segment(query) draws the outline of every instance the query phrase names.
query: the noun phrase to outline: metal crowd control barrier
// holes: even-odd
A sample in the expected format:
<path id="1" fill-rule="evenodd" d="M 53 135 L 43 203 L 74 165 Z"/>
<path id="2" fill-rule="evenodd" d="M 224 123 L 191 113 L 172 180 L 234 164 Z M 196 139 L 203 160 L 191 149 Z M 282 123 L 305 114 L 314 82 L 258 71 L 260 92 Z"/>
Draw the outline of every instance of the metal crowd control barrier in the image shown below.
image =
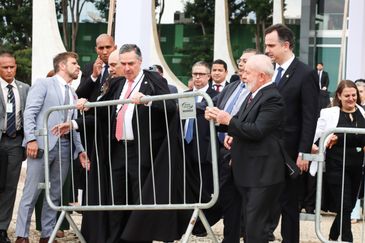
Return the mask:
<path id="1" fill-rule="evenodd" d="M 325 131 L 320 139 L 319 144 L 319 152 L 316 154 L 303 154 L 303 159 L 310 161 L 318 161 L 317 178 L 316 196 L 315 217 L 315 231 L 317 236 L 320 241 L 325 243 L 332 242 L 344 242 L 346 241 L 341 241 L 342 231 L 343 204 L 344 188 L 344 183 L 346 159 L 346 134 L 365 134 L 365 128 L 336 128 Z M 322 198 L 323 176 L 323 172 L 325 172 L 325 154 L 326 146 L 325 142 L 327 138 L 333 133 L 344 134 L 343 162 L 342 180 L 341 184 L 342 188 L 341 199 L 341 207 L 340 230 L 340 234 L 337 241 L 328 240 L 328 236 L 323 234 L 321 227 L 321 214 Z M 363 231 L 361 239 L 361 242 L 364 242 L 363 236 L 364 232 L 364 228 L 361 230 Z"/>
<path id="2" fill-rule="evenodd" d="M 124 205 L 109 204 L 88 205 L 87 201 L 85 205 L 63 205 L 62 200 L 63 194 L 61 189 L 61 205 L 59 206 L 54 204 L 50 197 L 50 179 L 48 159 L 48 132 L 50 129 L 48 126 L 48 119 L 52 112 L 75 109 L 75 105 L 62 106 L 52 107 L 46 114 L 44 118 L 44 129 L 38 132 L 39 136 L 44 136 L 45 147 L 44 151 L 45 175 L 45 182 L 44 186 L 46 199 L 51 208 L 61 212 L 54 229 L 50 238 L 50 243 L 54 240 L 57 232 L 64 218 L 66 218 L 81 242 L 86 242 L 73 219 L 70 215 L 70 211 L 91 211 L 132 210 L 192 210 L 192 215 L 186 231 L 181 240 L 183 242 L 188 242 L 195 224 L 199 218 L 210 236 L 214 242 L 218 242 L 210 227 L 210 226 L 202 210 L 212 207 L 217 200 L 219 192 L 218 178 L 216 138 L 215 125 L 213 121 L 209 121 L 210 139 L 210 150 L 212 159 L 213 191 L 209 201 L 203 202 L 201 197 L 202 189 L 202 173 L 200 164 L 199 162 L 200 192 L 199 200 L 192 202 L 188 202 L 185 197 L 183 202 L 173 203 L 170 196 L 168 203 L 160 204 L 155 202 L 152 204 L 143 204 L 141 200 L 136 204 L 129 204 L 128 202 Z M 166 113 L 166 102 L 169 100 L 179 100 L 180 114 L 181 115 L 181 109 L 185 109 L 189 112 L 195 110 L 195 96 L 202 96 L 207 102 L 208 106 L 213 107 L 212 101 L 206 93 L 198 92 L 186 92 L 188 93 L 163 95 L 155 96 L 146 96 L 141 99 L 142 103 L 155 102 L 163 102 L 164 108 L 166 126 L 167 142 L 169 147 L 172 139 L 178 139 L 169 136 L 168 119 Z M 110 106 L 121 105 L 131 103 L 130 99 L 125 100 L 118 100 L 99 102 L 86 103 L 85 106 L 97 112 L 97 107 L 108 107 L 108 124 L 110 124 Z M 186 173 L 185 169 L 186 163 L 185 153 L 183 144 L 182 148 L 183 152 L 184 174 L 184 197 L 185 195 Z M 180 131 L 182 139 L 182 145 L 184 140 L 182 122 L 182 118 L 180 118 Z M 169 167 L 175 162 L 173 156 L 169 150 Z M 73 166 L 74 161 L 71 159 L 71 166 L 72 184 L 74 183 Z M 154 165 L 152 159 L 151 167 L 153 184 L 155 182 L 155 178 L 153 178 Z M 90 139 L 98 140 L 97 131 L 94 138 L 87 138 L 85 135 L 85 140 Z M 158 189 L 153 185 L 154 198 Z M 100 161 L 96 155 L 96 165 L 99 166 Z M 169 177 L 169 187 L 171 191 L 171 177 Z M 88 183 L 88 173 L 85 172 L 86 176 L 86 183 Z M 151 108 L 149 108 L 149 118 L 151 118 Z M 194 126 L 198 130 L 197 121 Z M 110 155 L 110 139 L 109 141 L 109 157 Z M 140 194 L 142 189 L 140 184 L 139 188 Z M 100 122 L 94 119 L 94 123 Z M 110 156 L 108 162 L 110 167 Z M 71 155 L 74 153 L 71 148 Z M 198 154 L 200 148 L 198 144 Z M 109 126 L 109 136 L 110 134 L 110 125 Z M 94 127 L 96 132 L 97 126 Z M 113 180 L 111 175 L 110 181 Z M 72 199 L 75 200 L 74 194 Z M 85 117 L 83 119 L 85 125 Z M 100 191 L 100 183 L 98 187 Z M 138 109 L 136 104 L 135 109 Z"/>

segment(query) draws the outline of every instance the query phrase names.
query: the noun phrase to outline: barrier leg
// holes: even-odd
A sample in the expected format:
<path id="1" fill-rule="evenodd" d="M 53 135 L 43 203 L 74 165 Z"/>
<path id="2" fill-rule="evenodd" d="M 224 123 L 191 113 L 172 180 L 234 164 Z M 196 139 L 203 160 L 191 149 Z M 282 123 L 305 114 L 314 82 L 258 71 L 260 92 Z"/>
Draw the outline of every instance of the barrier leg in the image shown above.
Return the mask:
<path id="1" fill-rule="evenodd" d="M 218 243 L 218 241 L 211 228 L 208 221 L 207 220 L 202 210 L 199 209 L 199 217 L 201 220 L 208 234 L 213 242 Z"/>
<path id="2" fill-rule="evenodd" d="M 70 224 L 71 227 L 77 236 L 80 242 L 82 243 L 86 243 L 86 241 L 82 235 L 80 231 L 72 218 L 69 213 L 67 213 L 65 214 L 66 218 Z"/>
<path id="3" fill-rule="evenodd" d="M 187 243 L 192 233 L 192 231 L 195 225 L 196 221 L 198 218 L 199 213 L 199 209 L 197 208 L 195 208 L 192 216 L 186 231 L 182 238 L 181 242 L 183 243 Z"/>
<path id="4" fill-rule="evenodd" d="M 66 211 L 61 211 L 61 213 L 59 217 L 55 226 L 54 230 L 53 230 L 49 240 L 49 242 L 53 242 L 55 240 L 56 236 L 56 234 L 61 225 L 63 220 L 65 216 Z"/>

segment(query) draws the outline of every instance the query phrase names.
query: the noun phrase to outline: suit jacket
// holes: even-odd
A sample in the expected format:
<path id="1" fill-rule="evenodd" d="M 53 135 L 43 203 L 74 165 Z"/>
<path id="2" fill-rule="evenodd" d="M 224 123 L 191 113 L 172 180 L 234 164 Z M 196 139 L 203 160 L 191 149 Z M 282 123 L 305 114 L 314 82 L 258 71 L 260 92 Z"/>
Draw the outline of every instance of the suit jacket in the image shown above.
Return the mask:
<path id="1" fill-rule="evenodd" d="M 329 81 L 329 77 L 328 72 L 324 71 L 322 71 L 321 80 L 320 79 L 321 84 L 321 88 L 326 87 L 328 91 Z"/>
<path id="2" fill-rule="evenodd" d="M 220 109 L 224 109 L 225 106 L 227 102 L 237 87 L 237 86 L 241 84 L 241 82 L 233 82 L 225 87 L 220 94 L 214 97 L 213 100 L 214 105 Z"/>
<path id="3" fill-rule="evenodd" d="M 76 91 L 76 95 L 77 94 L 79 98 L 84 98 L 88 99 L 88 101 L 92 102 L 96 101 L 98 97 L 101 93 L 101 90 L 102 86 L 100 82 L 101 75 L 100 74 L 95 82 L 91 79 L 91 75 L 93 70 L 93 66 L 94 62 L 86 64 L 82 70 L 82 74 L 81 78 L 80 83 Z"/>
<path id="4" fill-rule="evenodd" d="M 44 128 L 44 117 L 46 113 L 51 107 L 64 105 L 64 100 L 59 87 L 58 81 L 55 76 L 50 78 L 42 79 L 37 80 L 35 84 L 30 88 L 27 99 L 24 114 L 24 135 L 23 146 L 25 147 L 27 143 L 33 140 L 36 140 L 39 148 L 44 149 L 44 140 L 43 136 L 37 136 L 36 131 Z M 65 119 L 63 110 L 59 110 L 51 113 L 48 118 L 48 135 L 49 151 L 53 149 L 58 140 L 58 137 L 53 135 L 50 130 L 56 125 L 64 122 Z M 78 158 L 78 154 L 84 150 L 81 144 L 80 136 L 78 132 L 72 132 L 73 140 L 74 158 Z M 77 96 L 75 92 L 71 89 L 74 103 L 76 102 Z M 72 118 L 77 118 L 77 111 L 73 110 Z"/>
<path id="5" fill-rule="evenodd" d="M 319 93 L 318 76 L 316 72 L 307 65 L 295 58 L 282 77 L 277 88 L 284 99 L 285 103 L 285 110 L 286 120 L 284 129 L 285 133 L 284 138 L 286 148 L 291 158 L 296 159 L 299 153 L 297 152 L 310 153 L 315 131 L 316 123 L 318 116 L 318 107 Z"/>
<path id="6" fill-rule="evenodd" d="M 220 87 L 220 92 L 222 92 L 227 86 L 228 85 L 231 83 L 227 81 L 224 81 L 224 87 Z M 213 87 L 213 81 L 211 80 L 207 83 L 209 83 L 209 87 L 214 90 L 215 90 L 215 87 Z"/>
<path id="7" fill-rule="evenodd" d="M 233 74 L 230 78 L 229 83 L 234 83 L 232 82 L 240 81 L 240 79 L 239 75 L 235 74 Z"/>
<path id="8" fill-rule="evenodd" d="M 7 153 L 6 153 L 0 149 L 0 192 L 5 189 L 7 172 L 8 164 L 8 160 Z M 29 85 L 19 81 L 15 80 L 19 93 L 20 103 L 20 118 L 21 122 L 23 121 L 22 117 L 24 112 L 25 104 L 26 99 L 29 88 Z M 2 134 L 6 131 L 4 131 L 4 126 L 6 122 L 5 118 L 6 110 L 6 103 L 4 99 L 4 95 L 2 90 L 0 87 L 0 142 L 2 138 Z M 23 127 L 22 130 L 23 132 Z M 18 144 L 13 144 L 16 145 Z"/>
<path id="9" fill-rule="evenodd" d="M 279 143 L 283 134 L 284 116 L 285 111 L 283 98 L 276 89 L 275 85 L 272 84 L 261 89 L 256 95 L 249 105 L 246 99 L 237 115 L 232 118 L 228 126 L 228 134 L 233 137 L 233 142 L 231 150 L 233 176 L 236 184 L 245 187 L 261 187 L 276 184 L 284 181 L 284 158 L 281 152 Z"/>
<path id="10" fill-rule="evenodd" d="M 15 81 L 19 91 L 20 103 L 20 113 L 22 117 L 23 116 L 25 105 L 26 100 L 29 89 L 29 85 L 20 81 L 16 80 Z M 0 141 L 2 136 L 2 135 L 5 131 L 4 130 L 5 121 L 6 107 L 6 101 L 5 103 L 3 92 L 1 88 L 0 91 L 0 114 L 2 114 L 0 117 Z M 23 122 L 23 120 L 21 116 L 21 121 Z"/>

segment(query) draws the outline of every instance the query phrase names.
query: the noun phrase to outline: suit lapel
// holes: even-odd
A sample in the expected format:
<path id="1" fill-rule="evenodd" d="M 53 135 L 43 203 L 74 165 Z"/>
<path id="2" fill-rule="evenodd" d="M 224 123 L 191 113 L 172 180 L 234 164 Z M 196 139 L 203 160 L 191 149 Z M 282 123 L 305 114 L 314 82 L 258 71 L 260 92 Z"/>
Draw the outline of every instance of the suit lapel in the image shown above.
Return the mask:
<path id="1" fill-rule="evenodd" d="M 20 110 L 23 111 L 25 107 L 24 108 L 26 93 L 25 95 L 25 90 L 22 84 L 17 81 L 15 81 L 19 91 L 20 105 Z"/>
<path id="2" fill-rule="evenodd" d="M 77 95 L 72 87 L 70 85 L 70 89 L 72 94 L 72 100 L 73 104 L 76 104 L 77 99 Z M 77 116 L 77 109 L 74 109 L 73 114 L 73 118 L 76 118 Z"/>
<path id="3" fill-rule="evenodd" d="M 222 100 L 222 104 L 223 110 L 226 105 L 229 99 L 236 89 L 237 87 L 240 83 L 241 82 L 234 82 L 236 83 L 229 85 L 231 86 L 225 87 L 226 90 L 226 88 L 228 89 L 226 94 L 224 95 L 224 99 Z"/>
<path id="4" fill-rule="evenodd" d="M 6 111 L 5 101 L 3 93 L 1 86 L 0 87 L 0 98 L 1 104 L 3 107 L 4 111 Z"/>
<path id="5" fill-rule="evenodd" d="M 52 82 L 51 82 L 55 92 L 56 92 L 57 97 L 59 102 L 58 101 L 59 105 L 63 105 L 64 103 L 64 102 L 61 92 L 58 82 L 59 82 L 57 78 L 54 76 L 51 78 L 53 79 Z"/>
<path id="6" fill-rule="evenodd" d="M 288 83 L 290 79 L 294 72 L 295 72 L 298 61 L 297 58 L 294 58 L 294 59 L 282 77 L 278 86 L 276 87 L 280 90 Z"/>
<path id="7" fill-rule="evenodd" d="M 139 92 L 143 93 L 143 94 L 147 95 L 150 93 L 146 91 L 149 89 L 149 81 L 144 74 L 142 74 L 142 78 L 140 87 Z M 139 81 L 137 80 L 136 80 L 137 82 Z"/>
<path id="8" fill-rule="evenodd" d="M 262 95 L 261 89 L 255 96 L 252 100 L 250 104 L 248 104 L 249 97 L 247 97 L 244 103 L 246 106 L 244 108 L 240 117 L 242 120 L 245 119 L 248 114 L 260 99 Z"/>

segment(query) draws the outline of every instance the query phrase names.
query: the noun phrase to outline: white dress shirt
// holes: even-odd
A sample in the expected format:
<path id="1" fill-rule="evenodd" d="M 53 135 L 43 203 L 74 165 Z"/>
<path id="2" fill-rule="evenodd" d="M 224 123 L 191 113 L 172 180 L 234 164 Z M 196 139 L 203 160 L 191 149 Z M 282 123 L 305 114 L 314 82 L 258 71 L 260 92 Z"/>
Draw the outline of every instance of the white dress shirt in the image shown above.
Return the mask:
<path id="1" fill-rule="evenodd" d="M 132 121 L 133 116 L 135 107 L 135 104 L 131 103 L 129 103 L 124 115 L 124 125 L 125 139 L 128 140 L 134 140 L 133 128 Z M 132 88 L 132 90 L 128 98 L 132 98 L 135 93 L 139 92 L 144 77 L 142 69 L 133 81 Z M 120 99 L 124 99 L 125 94 L 126 94 L 128 87 L 128 81 L 130 80 L 126 80 L 125 85 L 124 83 L 123 89 L 119 98 Z M 117 115 L 120 109 L 121 109 L 122 105 L 118 105 L 117 108 Z M 124 136 L 123 134 L 123 138 L 124 140 Z"/>
<path id="2" fill-rule="evenodd" d="M 19 90 L 14 79 L 10 84 L 14 87 L 12 89 L 13 91 L 15 100 L 16 116 L 16 130 L 20 130 L 21 128 L 21 121 L 22 117 L 21 116 L 21 112 L 20 99 Z M 0 77 L 1 89 L 2 89 L 5 105 L 8 103 L 8 89 L 7 87 L 8 83 Z M 4 131 L 6 131 L 7 127 L 7 122 L 4 122 Z M 5 121 L 7 121 L 7 114 L 5 111 Z"/>

